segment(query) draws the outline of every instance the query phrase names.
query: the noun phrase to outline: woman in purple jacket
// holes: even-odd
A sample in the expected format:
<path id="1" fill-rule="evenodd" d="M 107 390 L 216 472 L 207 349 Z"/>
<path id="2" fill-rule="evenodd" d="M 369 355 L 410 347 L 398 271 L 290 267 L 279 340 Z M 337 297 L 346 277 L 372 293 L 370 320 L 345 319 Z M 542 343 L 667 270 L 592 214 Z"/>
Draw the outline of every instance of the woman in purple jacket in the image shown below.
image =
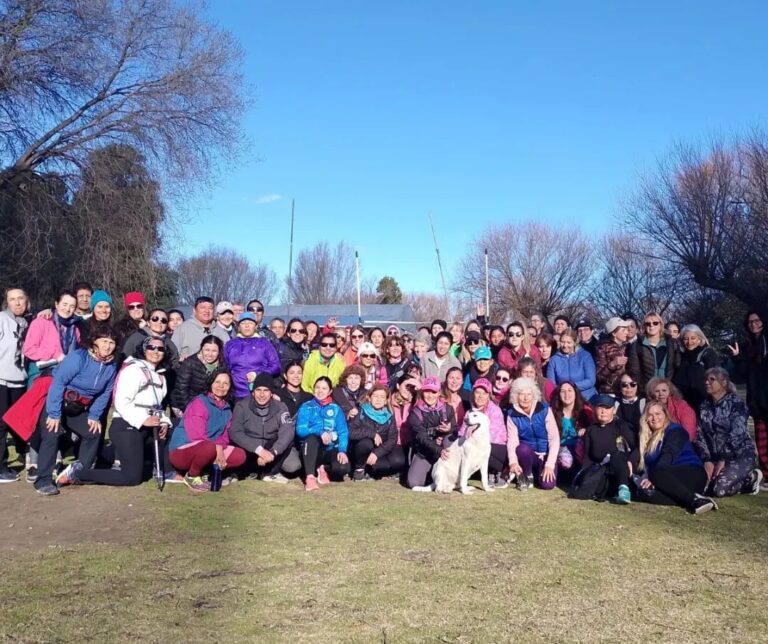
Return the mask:
<path id="1" fill-rule="evenodd" d="M 236 398 L 241 399 L 250 396 L 250 384 L 255 380 L 256 376 L 263 373 L 276 377 L 280 372 L 280 360 L 276 350 L 268 339 L 263 337 L 256 337 L 257 323 L 255 316 L 251 313 L 247 312 L 240 315 L 238 322 L 238 333 L 237 337 L 227 342 L 224 348 L 224 360 L 232 376 Z"/>

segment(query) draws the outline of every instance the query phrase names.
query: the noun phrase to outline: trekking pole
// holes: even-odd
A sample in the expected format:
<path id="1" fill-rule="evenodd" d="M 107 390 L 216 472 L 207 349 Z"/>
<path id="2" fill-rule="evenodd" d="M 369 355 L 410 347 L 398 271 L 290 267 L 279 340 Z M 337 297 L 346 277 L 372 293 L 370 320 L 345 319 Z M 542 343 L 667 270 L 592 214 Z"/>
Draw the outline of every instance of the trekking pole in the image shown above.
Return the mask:
<path id="1" fill-rule="evenodd" d="M 159 442 L 158 427 L 153 427 L 154 450 L 155 464 L 155 479 L 159 490 L 162 492 L 165 484 L 164 473 L 160 456 L 160 447 Z"/>

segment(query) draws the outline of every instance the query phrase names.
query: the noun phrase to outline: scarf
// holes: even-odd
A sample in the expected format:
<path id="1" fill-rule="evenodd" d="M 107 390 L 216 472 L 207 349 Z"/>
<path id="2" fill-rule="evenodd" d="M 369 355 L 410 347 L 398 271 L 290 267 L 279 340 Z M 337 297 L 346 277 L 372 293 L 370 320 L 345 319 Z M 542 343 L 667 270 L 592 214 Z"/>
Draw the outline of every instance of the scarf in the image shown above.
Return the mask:
<path id="1" fill-rule="evenodd" d="M 331 395 L 330 395 L 323 399 L 319 399 L 315 397 L 315 401 L 322 407 L 326 406 L 333 402 L 333 399 Z"/>
<path id="2" fill-rule="evenodd" d="M 63 319 L 59 317 L 57 313 L 53 313 L 53 321 L 59 333 L 62 352 L 66 355 L 70 353 L 75 347 L 75 334 L 77 319 L 74 315 L 69 318 Z"/>
<path id="3" fill-rule="evenodd" d="M 436 404 L 432 406 L 427 405 L 423 399 L 419 399 L 415 404 L 414 407 L 418 409 L 423 413 L 432 413 L 436 412 L 440 413 L 444 411 L 446 405 L 445 401 L 441 398 L 439 398 Z"/>
<path id="4" fill-rule="evenodd" d="M 24 337 L 29 324 L 26 318 L 22 316 L 16 316 L 9 310 L 7 310 L 7 315 L 17 323 L 17 329 L 14 333 L 14 338 L 16 339 L 15 364 L 19 369 L 24 369 L 23 343 Z"/>
<path id="5" fill-rule="evenodd" d="M 366 402 L 361 405 L 361 411 L 372 420 L 379 425 L 383 425 L 389 422 L 392 417 L 392 412 L 386 407 L 379 410 L 374 409 L 370 403 Z"/>

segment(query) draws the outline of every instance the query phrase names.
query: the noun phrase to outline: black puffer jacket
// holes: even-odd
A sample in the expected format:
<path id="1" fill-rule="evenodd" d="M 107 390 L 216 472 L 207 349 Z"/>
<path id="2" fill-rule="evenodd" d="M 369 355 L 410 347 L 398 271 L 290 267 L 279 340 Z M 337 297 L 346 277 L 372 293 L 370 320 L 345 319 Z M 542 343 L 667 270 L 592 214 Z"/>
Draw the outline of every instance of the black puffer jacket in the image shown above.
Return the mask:
<path id="1" fill-rule="evenodd" d="M 182 411 L 183 412 L 190 401 L 200 394 L 206 392 L 207 386 L 208 372 L 205 365 L 196 354 L 180 363 L 176 373 L 176 382 L 170 398 L 171 407 Z"/>
<path id="2" fill-rule="evenodd" d="M 450 405 L 440 402 L 437 410 L 424 410 L 418 404 L 411 407 L 407 422 L 411 429 L 413 437 L 412 444 L 414 452 L 431 462 L 435 462 L 439 457 L 443 447 L 442 439 L 438 444 L 438 439 L 448 437 L 455 433 L 457 428 L 454 410 Z M 447 433 L 442 433 L 437 430 L 441 422 L 448 422 L 451 427 Z"/>
<path id="3" fill-rule="evenodd" d="M 680 391 L 686 402 L 699 414 L 700 405 L 706 397 L 705 382 L 705 374 L 708 369 L 721 365 L 719 355 L 710 346 L 704 346 L 691 351 L 687 350 L 682 351 L 680 363 L 672 378 L 672 382 Z"/>
<path id="4" fill-rule="evenodd" d="M 663 377 L 671 379 L 680 363 L 680 348 L 676 341 L 665 333 L 664 340 L 664 345 L 653 347 L 648 344 L 642 339 L 638 340 L 636 349 L 639 357 L 641 379 L 640 384 L 642 389 L 656 374 L 657 366 L 657 362 L 663 362 L 664 355 L 666 355 L 666 363 Z"/>
<path id="5" fill-rule="evenodd" d="M 760 335 L 745 344 L 742 349 L 742 353 L 737 360 L 738 370 L 747 383 L 747 403 L 753 416 L 760 419 L 768 419 L 768 339 L 764 334 Z"/>
<path id="6" fill-rule="evenodd" d="M 304 362 L 308 354 L 303 345 L 294 342 L 290 340 L 285 340 L 280 348 L 280 354 L 281 370 L 284 371 L 289 364 L 296 361 L 300 362 Z"/>
<path id="7" fill-rule="evenodd" d="M 369 439 L 373 440 L 378 433 L 382 440 L 381 445 L 373 449 L 373 453 L 379 458 L 387 455 L 394 449 L 397 439 L 397 429 L 395 423 L 394 416 L 390 416 L 387 422 L 383 424 L 378 423 L 367 415 L 364 409 L 361 409 L 360 413 L 349 422 L 349 435 L 350 441 L 357 441 L 365 439 Z"/>

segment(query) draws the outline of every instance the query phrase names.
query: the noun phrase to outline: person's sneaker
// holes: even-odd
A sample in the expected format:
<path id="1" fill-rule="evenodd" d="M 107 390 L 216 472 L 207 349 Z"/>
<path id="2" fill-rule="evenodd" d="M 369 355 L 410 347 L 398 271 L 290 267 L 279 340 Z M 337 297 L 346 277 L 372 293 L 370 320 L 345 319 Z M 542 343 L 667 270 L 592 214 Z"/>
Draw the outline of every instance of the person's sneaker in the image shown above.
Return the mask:
<path id="1" fill-rule="evenodd" d="M 305 491 L 309 492 L 318 491 L 319 489 L 318 478 L 312 475 L 307 475 L 305 483 Z"/>
<path id="2" fill-rule="evenodd" d="M 506 477 L 502 474 L 495 474 L 490 482 L 492 486 L 497 489 L 505 489 L 509 487 L 509 483 Z"/>
<path id="3" fill-rule="evenodd" d="M 233 475 L 234 476 L 230 476 L 224 477 L 223 476 L 221 484 L 222 488 L 228 486 L 237 482 L 238 481 L 237 477 Z"/>
<path id="4" fill-rule="evenodd" d="M 35 489 L 38 494 L 45 496 L 51 496 L 60 494 L 60 490 L 56 486 L 51 483 L 43 483 L 45 484 L 35 485 Z"/>
<path id="5" fill-rule="evenodd" d="M 327 472 L 326 473 L 325 467 L 321 465 L 318 469 L 317 482 L 321 485 L 326 485 L 331 482 Z"/>
<path id="6" fill-rule="evenodd" d="M 37 466 L 33 465 L 26 469 L 26 475 L 25 475 L 27 483 L 35 483 L 37 479 L 38 475 L 38 471 Z"/>
<path id="7" fill-rule="evenodd" d="M 56 485 L 59 487 L 76 484 L 80 482 L 79 475 L 83 468 L 82 463 L 78 461 L 74 461 L 59 474 L 56 478 Z"/>
<path id="8" fill-rule="evenodd" d="M 631 504 L 631 494 L 628 485 L 620 485 L 618 491 L 616 499 L 617 503 L 622 504 Z"/>
<path id="9" fill-rule="evenodd" d="M 531 485 L 530 477 L 522 473 L 517 476 L 517 486 L 520 491 L 528 491 Z"/>
<path id="10" fill-rule="evenodd" d="M 270 483 L 285 484 L 289 483 L 289 479 L 285 477 L 285 476 L 278 472 L 279 473 L 268 475 L 263 476 L 262 481 Z"/>
<path id="11" fill-rule="evenodd" d="M 205 492 L 210 491 L 210 485 L 200 476 L 196 476 L 194 477 L 187 475 L 183 477 L 183 481 L 191 491 L 196 492 Z"/>
<path id="12" fill-rule="evenodd" d="M 113 470 L 120 471 L 121 469 L 121 465 L 120 461 L 116 459 L 116 460 L 113 461 L 111 468 Z"/>
<path id="13" fill-rule="evenodd" d="M 5 469 L 0 470 L 0 484 L 5 483 L 10 483 L 15 482 L 19 480 L 19 474 L 8 468 L 3 468 Z"/>
<path id="14" fill-rule="evenodd" d="M 754 469 L 753 472 L 753 479 L 751 485 L 751 489 L 750 494 L 755 495 L 759 494 L 761 490 L 761 486 L 763 482 L 763 475 L 760 469 Z"/>
<path id="15" fill-rule="evenodd" d="M 352 476 L 352 480 L 355 481 L 362 481 L 364 478 L 365 474 L 365 470 L 361 468 L 357 469 L 355 469 Z"/>
<path id="16" fill-rule="evenodd" d="M 374 481 L 374 478 L 370 476 L 367 472 L 363 472 L 363 475 L 359 478 L 357 478 L 353 477 L 353 481 L 356 482 L 369 482 Z"/>
<path id="17" fill-rule="evenodd" d="M 696 493 L 695 499 L 691 507 L 692 514 L 701 514 L 713 510 L 719 510 L 716 502 L 711 498 Z"/>

